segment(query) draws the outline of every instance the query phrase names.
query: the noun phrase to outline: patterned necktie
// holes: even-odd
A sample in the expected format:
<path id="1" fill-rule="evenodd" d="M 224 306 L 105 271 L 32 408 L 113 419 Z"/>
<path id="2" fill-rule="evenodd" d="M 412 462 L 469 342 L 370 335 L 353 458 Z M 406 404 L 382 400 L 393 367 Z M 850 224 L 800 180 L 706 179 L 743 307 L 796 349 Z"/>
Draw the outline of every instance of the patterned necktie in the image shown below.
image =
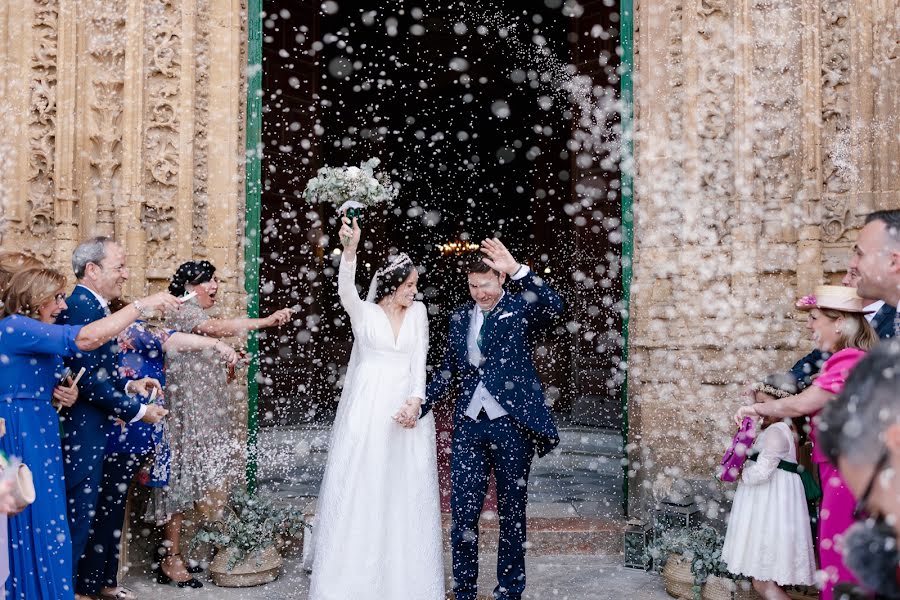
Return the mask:
<path id="1" fill-rule="evenodd" d="M 900 339 L 900 310 L 895 314 L 894 325 L 894 337 Z"/>

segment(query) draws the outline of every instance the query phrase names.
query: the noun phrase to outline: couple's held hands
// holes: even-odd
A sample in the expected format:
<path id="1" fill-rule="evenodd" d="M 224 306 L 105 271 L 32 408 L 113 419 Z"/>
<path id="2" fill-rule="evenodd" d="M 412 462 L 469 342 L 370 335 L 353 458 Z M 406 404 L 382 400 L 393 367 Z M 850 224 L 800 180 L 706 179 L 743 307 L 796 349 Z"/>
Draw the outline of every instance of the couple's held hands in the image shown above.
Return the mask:
<path id="1" fill-rule="evenodd" d="M 392 418 L 405 428 L 410 429 L 415 427 L 419 419 L 423 400 L 417 397 L 410 397 Z"/>
<path id="2" fill-rule="evenodd" d="M 498 238 L 482 240 L 480 251 L 486 256 L 481 260 L 493 269 L 499 272 L 512 276 L 520 269 L 521 265 L 513 257 L 509 251 Z"/>

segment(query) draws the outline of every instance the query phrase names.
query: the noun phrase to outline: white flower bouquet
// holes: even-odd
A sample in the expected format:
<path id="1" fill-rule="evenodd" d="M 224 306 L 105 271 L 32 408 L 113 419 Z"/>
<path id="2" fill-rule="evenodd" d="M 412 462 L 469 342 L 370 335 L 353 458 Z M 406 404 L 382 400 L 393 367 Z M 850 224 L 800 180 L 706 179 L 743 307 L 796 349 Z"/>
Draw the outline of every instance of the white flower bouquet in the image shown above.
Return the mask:
<path id="1" fill-rule="evenodd" d="M 309 180 L 302 196 L 309 202 L 327 202 L 333 204 L 341 215 L 346 211 L 349 218 L 359 217 L 363 208 L 374 206 L 383 202 L 390 202 L 398 196 L 399 185 L 391 182 L 387 174 L 382 172 L 376 174 L 374 170 L 380 163 L 379 159 L 371 158 L 357 167 L 343 167 L 339 168 L 325 167 L 318 170 L 316 177 Z"/>

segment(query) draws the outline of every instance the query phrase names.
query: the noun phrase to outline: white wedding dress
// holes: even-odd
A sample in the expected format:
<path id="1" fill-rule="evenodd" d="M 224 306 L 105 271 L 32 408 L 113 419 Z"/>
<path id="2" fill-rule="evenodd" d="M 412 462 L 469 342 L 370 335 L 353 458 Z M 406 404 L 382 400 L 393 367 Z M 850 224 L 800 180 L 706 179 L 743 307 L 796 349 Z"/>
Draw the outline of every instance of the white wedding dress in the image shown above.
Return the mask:
<path id="1" fill-rule="evenodd" d="M 328 458 L 313 525 L 312 564 L 310 600 L 444 600 L 444 576 L 434 417 L 430 412 L 412 429 L 405 429 L 391 418 L 411 395 L 425 399 L 425 366 L 428 343 L 427 309 L 417 301 L 408 309 L 396 340 L 388 317 L 379 305 L 361 300 L 354 285 L 356 264 L 341 259 L 338 283 L 340 299 L 351 320 L 355 341 L 332 431 Z"/>

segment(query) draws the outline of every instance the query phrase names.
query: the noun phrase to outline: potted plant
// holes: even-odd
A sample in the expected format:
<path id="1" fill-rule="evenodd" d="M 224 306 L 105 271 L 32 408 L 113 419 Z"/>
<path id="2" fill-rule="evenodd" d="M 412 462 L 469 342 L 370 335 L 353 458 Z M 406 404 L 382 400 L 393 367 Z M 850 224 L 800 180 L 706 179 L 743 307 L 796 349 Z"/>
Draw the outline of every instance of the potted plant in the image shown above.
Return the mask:
<path id="1" fill-rule="evenodd" d="M 653 540 L 646 550 L 644 562 L 649 565 L 655 571 L 662 574 L 667 594 L 677 598 L 693 598 L 693 576 L 689 556 L 691 544 L 691 529 L 673 528 L 665 530 Z"/>
<path id="2" fill-rule="evenodd" d="M 648 556 L 653 562 L 654 569 L 662 572 L 668 594 L 676 597 L 697 600 L 747 600 L 758 597 L 752 587 L 741 578 L 728 572 L 727 567 L 721 558 L 723 538 L 714 528 L 708 525 L 702 525 L 692 529 L 672 529 L 664 531 L 651 545 Z"/>
<path id="3" fill-rule="evenodd" d="M 301 511 L 290 507 L 277 507 L 271 500 L 237 489 L 232 493 L 219 521 L 203 524 L 191 542 L 192 548 L 204 542 L 216 547 L 217 551 L 209 569 L 213 582 L 220 587 L 245 587 L 265 584 L 275 580 L 279 574 L 283 561 L 276 545 L 284 538 L 299 538 L 306 524 Z"/>

